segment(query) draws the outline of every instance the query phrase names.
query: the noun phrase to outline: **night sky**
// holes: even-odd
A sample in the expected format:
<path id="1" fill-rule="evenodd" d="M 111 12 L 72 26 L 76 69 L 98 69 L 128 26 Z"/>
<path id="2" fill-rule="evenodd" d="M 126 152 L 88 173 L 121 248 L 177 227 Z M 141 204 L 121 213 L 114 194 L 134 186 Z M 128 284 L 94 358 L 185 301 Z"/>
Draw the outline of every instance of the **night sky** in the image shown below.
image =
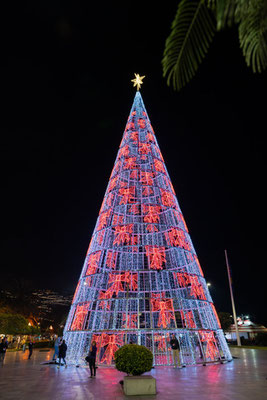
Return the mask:
<path id="1" fill-rule="evenodd" d="M 130 110 L 135 93 L 130 81 L 135 72 L 146 75 L 141 93 L 173 184 L 193 242 L 206 278 L 212 284 L 210 291 L 218 311 L 232 312 L 223 250 L 227 249 L 233 277 L 237 314 L 250 315 L 255 322 L 267 324 L 266 301 L 266 242 L 265 238 L 266 210 L 265 138 L 266 132 L 266 95 L 267 73 L 256 75 L 246 66 L 239 46 L 236 28 L 217 34 L 207 56 L 194 79 L 179 94 L 169 87 L 162 75 L 161 61 L 166 39 L 176 12 L 177 2 L 163 3 L 134 1 L 120 2 L 101 1 L 92 8 L 91 2 L 49 0 L 9 3 L 2 14 L 1 85 L 1 176 L 2 196 L 1 287 L 15 276 L 30 280 L 35 287 L 74 291 Z"/>

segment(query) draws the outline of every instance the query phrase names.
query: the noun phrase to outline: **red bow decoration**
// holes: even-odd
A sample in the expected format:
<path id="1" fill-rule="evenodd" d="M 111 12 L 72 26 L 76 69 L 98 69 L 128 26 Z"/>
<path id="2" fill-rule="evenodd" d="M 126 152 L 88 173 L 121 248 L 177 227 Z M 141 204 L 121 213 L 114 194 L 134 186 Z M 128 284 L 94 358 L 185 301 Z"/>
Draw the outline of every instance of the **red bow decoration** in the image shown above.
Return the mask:
<path id="1" fill-rule="evenodd" d="M 132 231 L 133 231 L 133 224 L 128 224 L 126 225 L 116 226 L 115 229 L 115 238 L 113 242 L 113 245 L 118 244 L 116 245 L 125 244 L 130 244 Z"/>
<path id="2" fill-rule="evenodd" d="M 101 251 L 97 251 L 96 253 L 92 253 L 89 257 L 87 271 L 86 270 L 86 275 L 91 275 L 95 274 L 98 267 L 101 254 Z"/>
<path id="3" fill-rule="evenodd" d="M 163 269 L 163 263 L 166 262 L 165 251 L 165 247 L 159 246 L 153 246 L 147 245 L 146 247 L 145 245 L 146 253 L 146 254 L 149 260 L 151 269 L 155 269 L 159 270 Z"/>
<path id="4" fill-rule="evenodd" d="M 146 125 L 145 120 L 141 118 L 138 119 L 138 124 L 141 129 L 144 129 Z"/>
<path id="5" fill-rule="evenodd" d="M 136 215 L 139 215 L 140 213 L 140 208 L 139 204 L 134 204 L 130 206 L 129 211 L 130 212 Z"/>
<path id="6" fill-rule="evenodd" d="M 219 352 L 216 345 L 216 340 L 215 340 L 213 332 L 209 332 L 202 331 L 198 332 L 200 333 L 201 342 L 202 342 L 206 344 L 205 354 L 205 358 L 208 359 L 213 360 L 213 361 L 217 358 L 219 358 Z"/>
<path id="7" fill-rule="evenodd" d="M 158 160 L 159 159 L 154 159 L 154 166 L 156 170 L 156 171 L 161 172 L 165 174 L 166 173 L 162 161 Z"/>
<path id="8" fill-rule="evenodd" d="M 130 174 L 130 179 L 137 179 L 138 177 L 138 170 L 133 170 Z"/>
<path id="9" fill-rule="evenodd" d="M 71 326 L 71 330 L 81 330 L 83 329 L 84 321 L 87 315 L 90 303 L 90 302 L 80 305 L 77 305 L 75 312 L 74 318 Z"/>
<path id="10" fill-rule="evenodd" d="M 133 122 L 128 122 L 128 124 L 126 126 L 126 130 L 134 129 L 135 127 Z"/>
<path id="11" fill-rule="evenodd" d="M 110 178 L 110 182 L 108 188 L 108 192 L 109 192 L 115 188 L 117 184 L 118 176 L 115 177 L 111 179 Z"/>
<path id="12" fill-rule="evenodd" d="M 151 145 L 148 143 L 140 143 L 139 148 L 139 153 L 142 154 L 149 154 L 147 153 L 151 152 Z"/>
<path id="13" fill-rule="evenodd" d="M 99 230 L 103 228 L 107 225 L 107 221 L 111 213 L 111 209 L 108 209 L 108 210 L 102 213 L 99 217 L 98 226 L 97 225 L 97 230 Z"/>
<path id="14" fill-rule="evenodd" d="M 107 291 L 106 292 L 102 291 L 100 291 L 98 299 L 100 300 L 104 299 L 102 300 L 107 300 L 111 298 L 112 298 L 112 293 Z M 106 301 L 100 301 L 99 304 L 99 308 L 104 309 L 106 304 L 107 311 L 108 310 L 110 310 L 110 302 Z"/>
<path id="15" fill-rule="evenodd" d="M 103 363 L 106 362 L 108 366 L 109 365 L 110 365 L 114 357 L 115 352 L 118 350 L 119 346 L 121 346 L 124 344 L 123 341 L 123 334 L 114 334 L 110 335 L 103 333 L 105 334 L 97 335 L 93 335 L 93 336 L 92 340 L 96 341 L 100 347 L 104 347 L 107 346 L 103 355 L 99 363 Z"/>
<path id="16" fill-rule="evenodd" d="M 158 349 L 157 347 L 158 351 L 166 352 L 165 351 L 167 350 L 166 341 L 168 342 L 169 340 L 169 335 L 167 332 L 166 337 L 166 339 L 164 335 L 155 335 L 154 338 L 155 342 L 159 342 L 158 345 Z"/>
<path id="17" fill-rule="evenodd" d="M 123 196 L 120 202 L 120 206 L 122 204 L 132 203 L 134 199 L 135 193 L 135 187 L 134 186 L 127 188 L 123 188 L 119 189 L 119 195 Z"/>
<path id="18" fill-rule="evenodd" d="M 158 327 L 163 326 L 161 327 L 165 328 L 170 324 L 171 320 L 175 320 L 173 304 L 173 299 L 160 298 L 161 295 L 159 294 L 152 293 L 151 303 L 152 307 L 152 311 L 159 311 L 159 314 Z M 164 293 L 161 294 L 164 295 Z"/>
<path id="19" fill-rule="evenodd" d="M 109 207 L 111 207 L 113 198 L 114 198 L 114 194 L 113 193 L 109 193 L 106 199 L 106 205 Z"/>
<path id="20" fill-rule="evenodd" d="M 119 291 L 124 291 L 124 288 L 122 284 L 123 282 L 127 284 L 128 284 L 129 290 L 134 291 L 138 289 L 138 274 L 136 273 L 132 273 L 128 271 L 124 272 L 126 273 L 116 274 L 110 274 L 108 282 L 108 284 L 112 284 L 111 285 L 106 292 L 106 294 L 108 293 L 112 298 L 113 293 L 117 293 L 115 294 L 118 295 Z"/>
<path id="21" fill-rule="evenodd" d="M 137 144 L 138 138 L 138 131 L 133 131 L 135 132 L 131 132 L 130 135 L 130 139 L 132 139 L 135 144 Z M 134 129 L 134 126 L 133 127 Z"/>
<path id="22" fill-rule="evenodd" d="M 128 157 L 130 158 L 125 158 L 124 165 L 124 169 L 136 169 L 137 167 L 136 161 L 136 157 Z"/>
<path id="23" fill-rule="evenodd" d="M 119 154 L 119 158 L 123 157 L 121 156 L 128 157 L 129 155 L 129 147 L 130 146 L 126 145 L 120 149 Z"/>
<path id="24" fill-rule="evenodd" d="M 148 196 L 153 195 L 153 191 L 152 188 L 148 187 L 150 186 L 145 186 L 142 193 L 142 196 Z"/>
<path id="25" fill-rule="evenodd" d="M 190 295 L 194 297 L 202 300 L 206 300 L 206 298 L 204 290 L 202 285 L 199 281 L 197 276 L 196 275 L 192 275 L 185 272 L 173 272 L 175 278 L 176 276 L 178 283 L 179 287 L 186 287 L 190 288 Z"/>
<path id="26" fill-rule="evenodd" d="M 176 208 L 176 204 L 174 200 L 173 194 L 169 192 L 162 189 L 160 189 L 161 193 L 161 196 L 162 204 L 166 206 L 167 207 L 172 207 Z"/>
<path id="27" fill-rule="evenodd" d="M 141 174 L 140 181 L 143 185 L 147 185 L 152 186 L 153 184 L 153 177 L 154 177 L 152 172 L 146 171 L 141 171 Z"/>
<path id="28" fill-rule="evenodd" d="M 166 241 L 172 246 L 178 246 L 190 251 L 191 249 L 190 243 L 187 240 L 184 231 L 179 228 L 171 228 L 171 230 L 167 232 L 163 233 L 165 234 Z"/>

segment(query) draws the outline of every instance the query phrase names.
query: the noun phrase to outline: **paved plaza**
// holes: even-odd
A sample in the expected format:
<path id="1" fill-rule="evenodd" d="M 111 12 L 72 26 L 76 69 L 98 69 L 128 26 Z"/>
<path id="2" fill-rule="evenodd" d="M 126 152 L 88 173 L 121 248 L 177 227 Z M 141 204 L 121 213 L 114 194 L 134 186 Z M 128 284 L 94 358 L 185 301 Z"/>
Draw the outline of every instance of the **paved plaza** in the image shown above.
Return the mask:
<path id="1" fill-rule="evenodd" d="M 97 379 L 90 379 L 88 368 L 82 367 L 78 368 L 71 366 L 58 368 L 54 365 L 41 364 L 51 359 L 52 351 L 46 352 L 34 350 L 31 361 L 27 359 L 27 353 L 17 352 L 8 352 L 3 367 L 0 367 L 0 400 L 46 400 L 50 399 L 57 400 L 101 400 L 110 399 L 114 400 L 129 399 L 146 399 L 169 400 L 173 399 L 188 400 L 242 400 L 246 399 L 255 400 L 267 399 L 267 351 L 262 350 L 240 349 L 232 349 L 232 354 L 238 358 L 225 364 L 189 367 L 181 369 L 175 369 L 171 367 L 157 367 L 150 372 L 157 380 L 157 396 L 139 396 L 129 397 L 124 395 L 119 382 L 126 375 L 111 368 L 101 367 L 97 369 Z"/>

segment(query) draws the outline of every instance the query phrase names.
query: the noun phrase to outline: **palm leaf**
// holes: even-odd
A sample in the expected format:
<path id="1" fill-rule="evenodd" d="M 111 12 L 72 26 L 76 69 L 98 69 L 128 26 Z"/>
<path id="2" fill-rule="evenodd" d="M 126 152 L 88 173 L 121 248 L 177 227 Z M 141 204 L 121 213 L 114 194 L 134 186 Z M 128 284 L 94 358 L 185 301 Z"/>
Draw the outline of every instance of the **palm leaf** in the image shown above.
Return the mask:
<path id="1" fill-rule="evenodd" d="M 239 28 L 239 37 L 240 43 L 247 65 L 252 67 L 253 72 L 262 72 L 267 66 L 267 0 L 251 0 L 248 7 L 245 12 L 242 13 Z"/>
<path id="2" fill-rule="evenodd" d="M 238 2 L 240 3 L 240 0 L 217 0 L 216 13 L 217 25 L 217 29 L 218 31 L 222 29 L 227 25 L 228 27 L 232 26 L 235 21 L 236 11 L 238 6 Z M 241 0 L 242 3 L 244 1 L 242 0 Z"/>
<path id="3" fill-rule="evenodd" d="M 163 71 L 163 76 L 167 78 L 167 84 L 170 85 L 172 83 L 174 89 L 179 90 L 193 78 L 211 43 L 216 29 L 215 22 L 211 11 L 207 6 L 205 0 L 200 0 L 196 1 L 190 0 L 183 0 L 179 3 L 176 16 L 172 24 L 172 30 L 170 35 L 166 41 L 163 60 L 162 59 Z"/>
<path id="4" fill-rule="evenodd" d="M 212 0 L 216 2 L 216 9 L 217 29 L 218 31 L 226 27 L 226 26 L 231 27 L 234 23 L 239 24 L 243 16 L 247 13 L 248 9 L 251 5 L 251 0 Z"/>

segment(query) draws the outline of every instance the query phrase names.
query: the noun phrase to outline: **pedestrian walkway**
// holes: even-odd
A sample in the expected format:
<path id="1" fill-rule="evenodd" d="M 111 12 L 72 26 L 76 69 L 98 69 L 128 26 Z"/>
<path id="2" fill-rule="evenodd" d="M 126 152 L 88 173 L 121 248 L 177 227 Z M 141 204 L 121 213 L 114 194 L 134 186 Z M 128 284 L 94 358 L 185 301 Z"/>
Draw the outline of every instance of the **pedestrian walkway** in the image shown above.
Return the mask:
<path id="1" fill-rule="evenodd" d="M 130 399 L 131 397 L 124 396 L 119 381 L 126 375 L 113 368 L 101 367 L 97 369 L 97 378 L 91 380 L 88 368 L 70 366 L 66 368 L 62 366 L 59 370 L 55 365 L 40 364 L 52 358 L 53 352 L 42 352 L 34 350 L 31 360 L 27 360 L 28 354 L 20 352 L 8 352 L 5 359 L 4 366 L 0 368 L 0 400 L 51 400 L 115 400 Z M 157 396 L 136 397 L 132 399 L 183 400 L 266 400 L 267 386 L 267 351 L 248 349 L 233 349 L 231 353 L 239 358 L 222 365 L 195 366 L 179 369 L 168 367 L 157 367 L 150 372 L 157 380 Z"/>

